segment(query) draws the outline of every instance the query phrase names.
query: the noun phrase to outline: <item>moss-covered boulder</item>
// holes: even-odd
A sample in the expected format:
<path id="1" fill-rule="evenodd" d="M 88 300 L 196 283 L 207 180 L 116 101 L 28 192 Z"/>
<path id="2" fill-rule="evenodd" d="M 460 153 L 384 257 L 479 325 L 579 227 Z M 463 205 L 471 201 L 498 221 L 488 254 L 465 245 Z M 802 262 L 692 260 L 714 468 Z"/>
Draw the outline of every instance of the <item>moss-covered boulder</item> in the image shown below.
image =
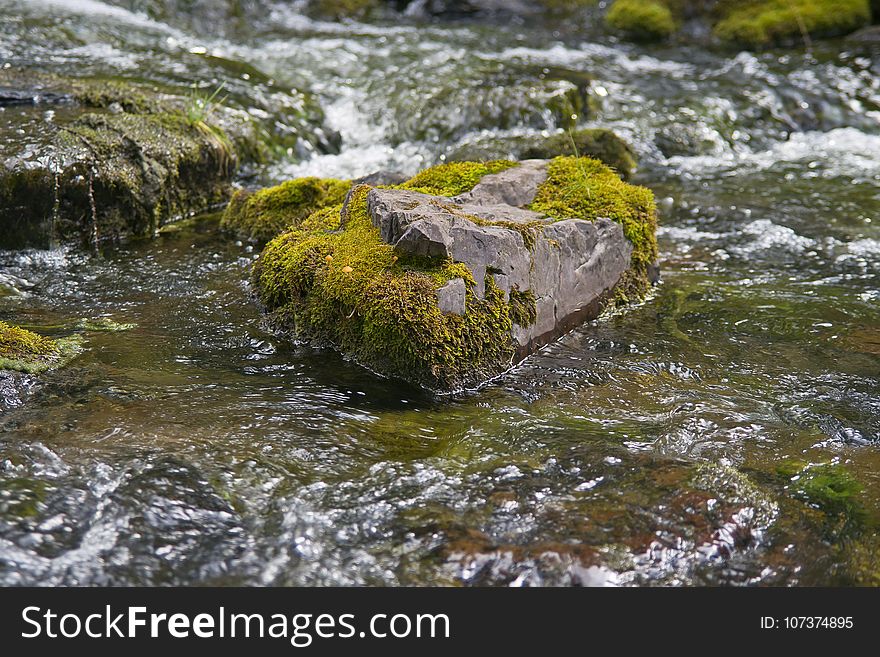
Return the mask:
<path id="1" fill-rule="evenodd" d="M 633 174 L 637 165 L 636 154 L 630 145 L 611 130 L 602 128 L 586 128 L 569 132 L 561 131 L 548 137 L 539 135 L 505 136 L 481 136 L 458 145 L 449 151 L 446 156 L 448 161 L 477 161 L 499 159 L 549 159 L 565 155 L 578 155 L 592 158 L 600 161 L 616 171 L 625 181 Z"/>
<path id="2" fill-rule="evenodd" d="M 59 241 L 78 241 L 96 246 L 128 236 L 151 236 L 163 223 L 225 203 L 232 191 L 231 183 L 240 165 L 269 157 L 274 138 L 263 125 L 241 109 L 227 108 L 205 93 L 185 97 L 114 82 L 67 79 L 30 72 L 7 70 L 0 72 L 0 99 L 7 108 L 0 116 L 0 247 L 48 246 Z"/>
<path id="3" fill-rule="evenodd" d="M 562 157 L 550 160 L 450 163 L 431 168 L 399 186 L 355 185 L 342 205 L 321 209 L 267 244 L 254 270 L 254 286 L 275 327 L 289 334 L 336 348 L 374 370 L 444 392 L 480 384 L 579 323 L 596 316 L 608 303 L 642 299 L 650 287 L 656 256 L 656 212 L 651 191 L 624 183 L 609 167 L 589 158 Z"/>
<path id="4" fill-rule="evenodd" d="M 462 53 L 457 56 L 445 58 L 431 67 L 437 84 L 415 88 L 411 83 L 410 72 L 423 66 L 421 61 L 406 63 L 396 75 L 381 81 L 381 92 L 394 100 L 387 104 L 386 115 L 392 126 L 392 138 L 395 143 L 427 141 L 440 144 L 451 143 L 483 131 L 516 130 L 549 131 L 573 129 L 579 122 L 596 116 L 601 103 L 592 86 L 593 78 L 590 74 L 561 67 L 548 67 L 527 62 L 514 63 L 488 60 L 472 54 Z M 380 84 L 377 79 L 375 91 L 380 92 Z"/>

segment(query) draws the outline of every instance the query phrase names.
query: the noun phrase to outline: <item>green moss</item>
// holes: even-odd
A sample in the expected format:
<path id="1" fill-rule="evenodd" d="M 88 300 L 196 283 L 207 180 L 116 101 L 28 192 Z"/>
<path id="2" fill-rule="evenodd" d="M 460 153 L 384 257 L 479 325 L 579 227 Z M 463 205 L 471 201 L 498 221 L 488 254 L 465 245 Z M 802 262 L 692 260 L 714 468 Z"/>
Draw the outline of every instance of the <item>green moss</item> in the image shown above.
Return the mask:
<path id="1" fill-rule="evenodd" d="M 131 85 L 109 80 L 78 80 L 71 83 L 74 98 L 79 102 L 89 107 L 105 109 L 114 104 L 118 104 L 126 113 L 141 114 L 155 113 L 163 110 L 160 103 L 150 97 L 141 90 Z"/>
<path id="2" fill-rule="evenodd" d="M 0 321 L 0 369 L 8 369 L 21 371 L 29 373 L 37 373 L 49 368 L 60 359 L 62 350 L 58 343 L 53 340 L 21 328 Z"/>
<path id="3" fill-rule="evenodd" d="M 649 288 L 648 269 L 657 260 L 656 223 L 657 213 L 653 195 L 650 190 L 625 183 L 609 168 L 600 162 L 589 158 L 560 157 L 551 161 L 548 168 L 548 178 L 539 188 L 531 209 L 557 219 L 574 218 L 593 220 L 599 217 L 607 217 L 621 224 L 625 235 L 633 245 L 632 266 L 624 286 L 628 301 L 643 298 Z"/>
<path id="4" fill-rule="evenodd" d="M 859 516 L 864 512 L 857 498 L 863 490 L 861 484 L 840 464 L 806 464 L 796 461 L 786 461 L 778 466 L 777 473 L 789 480 L 789 487 L 796 496 L 828 514 L 845 514 L 851 516 Z"/>
<path id="5" fill-rule="evenodd" d="M 676 0 L 616 0 L 606 15 L 606 24 L 634 40 L 655 41 L 670 37 L 683 19 L 701 17 L 710 21 L 715 35 L 723 41 L 739 46 L 757 47 L 800 42 L 807 37 L 824 37 L 845 35 L 871 22 L 871 0 L 720 0 L 716 2 Z"/>
<path id="6" fill-rule="evenodd" d="M 535 323 L 537 317 L 536 298 L 532 290 L 522 291 L 516 289 L 512 289 L 509 294 L 509 315 L 512 323 L 524 327 L 528 327 Z"/>
<path id="7" fill-rule="evenodd" d="M 251 193 L 241 190 L 234 195 L 222 217 L 221 228 L 242 238 L 261 243 L 267 242 L 287 229 L 300 223 L 317 210 L 341 204 L 352 184 L 347 181 L 309 177 L 287 181 L 278 186 Z"/>
<path id="8" fill-rule="evenodd" d="M 801 40 L 803 31 L 812 36 L 834 36 L 846 34 L 870 23 L 871 12 L 868 0 L 753 0 L 744 2 L 726 2 L 722 7 L 723 17 L 714 28 L 715 34 L 724 41 L 746 46 L 761 46 Z"/>
<path id="9" fill-rule="evenodd" d="M 480 180 L 485 175 L 497 173 L 515 166 L 516 162 L 505 160 L 497 160 L 483 163 L 477 162 L 455 162 L 438 165 L 425 170 L 421 172 L 400 186 L 400 188 L 421 192 L 427 194 L 445 196 L 456 196 L 472 189 Z"/>
<path id="10" fill-rule="evenodd" d="M 676 21 L 670 8 L 663 2 L 652 0 L 616 0 L 606 15 L 605 20 L 609 27 L 624 34 L 628 38 L 639 41 L 657 41 L 670 37 L 677 27 Z"/>

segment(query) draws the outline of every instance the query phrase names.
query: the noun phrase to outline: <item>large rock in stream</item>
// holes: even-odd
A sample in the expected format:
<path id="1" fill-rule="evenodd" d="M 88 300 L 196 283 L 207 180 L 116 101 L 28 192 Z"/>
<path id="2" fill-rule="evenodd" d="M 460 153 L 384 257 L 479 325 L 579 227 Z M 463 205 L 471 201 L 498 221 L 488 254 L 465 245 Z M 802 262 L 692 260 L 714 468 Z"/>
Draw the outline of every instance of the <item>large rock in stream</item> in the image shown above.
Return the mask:
<path id="1" fill-rule="evenodd" d="M 255 267 L 255 287 L 275 326 L 297 337 L 332 346 L 374 370 L 444 392 L 479 385 L 586 320 L 596 318 L 606 306 L 642 299 L 656 274 L 655 207 L 651 191 L 624 183 L 609 167 L 588 158 L 562 157 L 550 160 L 451 163 L 432 168 L 397 186 L 355 185 L 342 205 L 321 209 L 269 243 Z"/>
<path id="2" fill-rule="evenodd" d="M 98 245 L 129 236 L 149 236 L 164 223 L 223 204 L 231 196 L 233 178 L 242 164 L 266 159 L 280 142 L 265 125 L 274 117 L 261 121 L 242 109 L 236 109 L 210 99 L 210 91 L 188 97 L 121 82 L 66 78 L 26 70 L 6 69 L 0 73 L 0 248 L 47 247 L 57 242 L 78 241 Z M 306 108 L 284 118 L 292 125 L 317 121 L 321 115 Z M 290 128 L 290 148 L 309 136 Z M 333 146 L 322 142 L 320 127 L 311 132 L 318 147 L 325 150 Z"/>

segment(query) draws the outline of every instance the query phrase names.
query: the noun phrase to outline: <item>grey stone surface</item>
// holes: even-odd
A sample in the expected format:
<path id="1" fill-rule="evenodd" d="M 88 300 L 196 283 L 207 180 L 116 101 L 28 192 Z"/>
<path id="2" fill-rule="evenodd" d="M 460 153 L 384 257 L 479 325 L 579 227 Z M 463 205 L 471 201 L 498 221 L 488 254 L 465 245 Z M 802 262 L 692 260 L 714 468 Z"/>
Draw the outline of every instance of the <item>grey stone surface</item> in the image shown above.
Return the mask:
<path id="1" fill-rule="evenodd" d="M 432 220 L 444 212 L 439 204 L 449 203 L 449 198 L 432 196 L 413 191 L 386 189 L 372 189 L 368 194 L 367 198 L 368 206 L 374 225 L 379 228 L 381 239 L 388 244 L 396 244 L 400 238 L 410 225 L 422 219 Z"/>
<path id="2" fill-rule="evenodd" d="M 537 316 L 536 323 L 529 327 L 514 327 L 514 338 L 519 346 L 524 348 L 535 342 L 537 347 L 547 342 L 543 337 L 565 331 L 580 323 L 577 319 L 606 291 L 613 287 L 630 265 L 633 246 L 626 238 L 620 225 L 610 219 L 600 218 L 592 222 L 576 219 L 563 220 L 547 226 L 536 243 L 533 255 L 535 265 L 529 279 L 529 288 L 536 296 Z"/>
<path id="3" fill-rule="evenodd" d="M 461 211 L 467 214 L 472 215 L 490 222 L 506 222 L 524 224 L 539 222 L 546 222 L 547 218 L 542 214 L 522 208 L 503 204 L 496 204 L 474 205 L 466 203 L 460 206 Z"/>
<path id="4" fill-rule="evenodd" d="M 445 258 L 450 256 L 452 243 L 452 238 L 449 233 L 449 226 L 444 222 L 425 218 L 418 220 L 408 225 L 401 236 L 394 243 L 395 249 L 403 253 L 417 256 L 436 257 Z"/>
<path id="5" fill-rule="evenodd" d="M 591 221 L 572 219 L 556 221 L 522 207 L 531 203 L 541 182 L 546 179 L 546 161 L 533 160 L 501 173 L 485 177 L 471 192 L 452 198 L 434 196 L 406 190 L 374 189 L 367 194 L 368 211 L 383 240 L 402 254 L 448 258 L 467 266 L 475 279 L 473 293 L 480 298 L 484 298 L 487 276 L 508 298 L 511 291 L 533 292 L 536 302 L 536 321 L 530 326 L 513 326 L 512 337 L 521 354 L 530 353 L 597 313 L 599 301 L 605 293 L 614 287 L 629 268 L 633 249 L 619 224 L 609 219 L 601 218 Z M 444 312 L 464 313 L 466 290 L 464 279 L 455 279 L 438 291 L 438 303 Z M 523 235 L 524 230 L 535 231 L 530 249 Z M 530 224 L 522 229 L 513 229 L 508 223 Z M 499 221 L 509 225 L 490 225 Z"/>
<path id="6" fill-rule="evenodd" d="M 459 315 L 464 315 L 466 311 L 466 284 L 463 278 L 457 278 L 449 281 L 437 290 L 438 305 L 441 312 L 448 313 L 453 313 Z"/>
<path id="7" fill-rule="evenodd" d="M 515 207 L 521 207 L 530 204 L 535 198 L 539 185 L 547 179 L 547 162 L 543 160 L 526 160 L 521 162 L 519 166 L 505 170 L 499 173 L 485 176 L 480 181 L 472 190 L 454 198 L 457 203 L 472 205 L 498 205 L 503 204 Z"/>

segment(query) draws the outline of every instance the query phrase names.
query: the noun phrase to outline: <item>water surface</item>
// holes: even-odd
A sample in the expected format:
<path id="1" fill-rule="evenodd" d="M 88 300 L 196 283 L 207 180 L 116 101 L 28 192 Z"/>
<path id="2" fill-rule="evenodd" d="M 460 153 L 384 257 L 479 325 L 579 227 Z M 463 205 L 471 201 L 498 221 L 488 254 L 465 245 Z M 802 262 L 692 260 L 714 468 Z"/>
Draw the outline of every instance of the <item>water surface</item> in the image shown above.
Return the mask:
<path id="1" fill-rule="evenodd" d="M 468 24 L 341 25 L 311 21 L 284 7 L 213 38 L 99 1 L 72 2 L 0 2 L 0 60 L 71 74 L 113 76 L 174 86 L 229 84 L 240 99 L 278 85 L 314 92 L 343 139 L 341 154 L 285 158 L 254 173 L 248 184 L 268 183 L 299 175 L 357 176 L 384 167 L 414 172 L 461 147 L 513 135 L 548 135 L 561 127 L 545 98 L 576 89 L 588 108 L 577 124 L 611 126 L 634 143 L 642 164 L 636 182 L 652 188 L 660 201 L 662 285 L 645 305 L 583 326 L 480 391 L 443 399 L 366 371 L 332 352 L 296 345 L 267 333 L 249 291 L 249 271 L 258 251 L 217 235 L 215 216 L 100 255 L 65 250 L 0 253 L 0 317 L 55 335 L 81 334 L 86 350 L 66 368 L 46 375 L 27 400 L 7 399 L 0 420 L 0 584 L 556 585 L 561 584 L 876 584 L 880 487 L 880 82 L 875 58 L 843 42 L 822 43 L 815 52 L 734 53 L 675 47 L 644 49 L 574 29 Z M 126 331 L 83 331 L 78 324 L 100 318 L 137 325 Z"/>

